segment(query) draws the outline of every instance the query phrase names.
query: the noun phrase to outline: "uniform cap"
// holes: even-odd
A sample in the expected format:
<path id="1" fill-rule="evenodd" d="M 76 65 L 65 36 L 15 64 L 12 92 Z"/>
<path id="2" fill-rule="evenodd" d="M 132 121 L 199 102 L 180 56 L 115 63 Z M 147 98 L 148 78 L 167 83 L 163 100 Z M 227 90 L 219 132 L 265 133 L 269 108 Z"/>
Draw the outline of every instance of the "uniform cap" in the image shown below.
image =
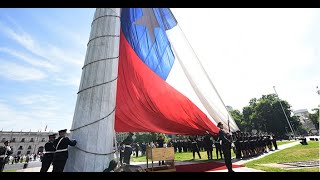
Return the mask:
<path id="1" fill-rule="evenodd" d="M 49 138 L 55 138 L 56 136 L 56 134 L 51 134 L 50 133 Z"/>
<path id="2" fill-rule="evenodd" d="M 65 129 L 57 131 L 60 133 L 61 132 L 66 132 L 67 130 L 68 129 Z"/>

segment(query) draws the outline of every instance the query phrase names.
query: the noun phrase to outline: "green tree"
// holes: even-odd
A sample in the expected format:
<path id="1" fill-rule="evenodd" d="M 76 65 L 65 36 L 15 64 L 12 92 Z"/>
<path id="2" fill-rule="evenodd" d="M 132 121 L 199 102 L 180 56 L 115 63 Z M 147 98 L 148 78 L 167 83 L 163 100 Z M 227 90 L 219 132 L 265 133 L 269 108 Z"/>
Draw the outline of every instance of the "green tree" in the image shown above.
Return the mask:
<path id="1" fill-rule="evenodd" d="M 282 109 L 279 101 L 281 101 L 284 111 L 287 116 L 289 121 L 294 128 L 301 131 L 301 124 L 296 117 L 291 116 L 291 108 L 290 104 L 286 101 L 280 99 L 274 94 L 264 95 L 258 99 L 254 98 L 249 101 L 249 106 L 243 108 L 243 119 L 244 123 L 240 123 L 240 126 L 245 125 L 244 129 L 250 132 L 253 128 L 261 132 L 265 132 L 272 133 L 276 135 L 281 136 L 286 134 L 286 129 L 290 131 L 290 128 L 287 121 Z"/>
<path id="2" fill-rule="evenodd" d="M 247 124 L 246 121 L 245 122 L 242 114 L 239 110 L 233 110 L 231 111 L 230 112 L 230 113 L 233 119 L 234 119 L 240 130 L 242 130 L 242 131 L 246 129 Z"/>

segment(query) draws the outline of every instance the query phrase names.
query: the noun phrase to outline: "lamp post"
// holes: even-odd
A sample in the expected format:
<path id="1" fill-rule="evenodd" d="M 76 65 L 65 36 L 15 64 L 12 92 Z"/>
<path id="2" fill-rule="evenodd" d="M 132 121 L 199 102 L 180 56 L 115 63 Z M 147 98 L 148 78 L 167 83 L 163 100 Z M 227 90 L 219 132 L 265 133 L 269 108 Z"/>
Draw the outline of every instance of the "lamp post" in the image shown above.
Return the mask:
<path id="1" fill-rule="evenodd" d="M 320 103 L 318 106 L 318 119 L 320 122 Z M 320 94 L 320 90 L 318 86 L 316 87 L 317 89 L 317 91 L 316 91 L 319 96 Z M 318 135 L 319 133 L 319 127 L 318 129 Z"/>
<path id="2" fill-rule="evenodd" d="M 295 134 L 291 125 L 285 112 L 279 97 L 276 91 L 275 86 L 273 86 L 275 92 L 277 96 L 277 97 L 282 109 L 287 121 L 290 128 L 292 132 L 294 137 L 295 137 Z"/>

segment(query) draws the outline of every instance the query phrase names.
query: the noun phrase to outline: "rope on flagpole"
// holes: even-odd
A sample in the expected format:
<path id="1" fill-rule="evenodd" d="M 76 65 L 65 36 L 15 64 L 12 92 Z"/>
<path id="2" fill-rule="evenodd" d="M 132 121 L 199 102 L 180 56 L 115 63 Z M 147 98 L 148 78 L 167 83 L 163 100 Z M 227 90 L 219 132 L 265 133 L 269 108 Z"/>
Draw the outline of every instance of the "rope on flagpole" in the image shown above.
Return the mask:
<path id="1" fill-rule="evenodd" d="M 75 148 L 79 150 L 90 154 L 99 155 L 108 155 L 116 153 L 117 150 L 113 150 L 112 152 L 106 153 L 100 153 L 90 152 L 82 149 L 76 146 L 73 146 L 73 148 Z"/>
<path id="2" fill-rule="evenodd" d="M 119 56 L 115 57 L 105 58 L 93 61 L 89 63 L 88 63 L 81 68 L 83 69 L 88 65 L 92 64 L 93 63 L 100 62 L 98 61 L 110 60 L 119 58 Z"/>
<path id="3" fill-rule="evenodd" d="M 101 36 L 97 36 L 89 40 L 88 44 L 87 42 L 87 47 L 91 41 L 97 39 L 97 38 L 106 37 L 120 37 L 120 35 L 103 35 Z"/>
<path id="4" fill-rule="evenodd" d="M 70 131 L 74 131 L 80 129 L 84 127 L 98 122 L 108 117 L 114 112 L 115 112 L 115 108 L 116 109 L 115 107 L 109 114 L 102 118 L 88 124 L 75 128 L 70 130 Z"/>
<path id="5" fill-rule="evenodd" d="M 102 18 L 103 17 L 115 17 L 120 18 L 120 16 L 114 15 L 102 15 L 104 16 L 100 16 L 96 18 L 95 18 L 91 24 L 91 26 L 92 26 L 94 22 L 98 19 Z"/>
<path id="6" fill-rule="evenodd" d="M 96 87 L 102 85 L 110 83 L 116 80 L 117 80 L 118 77 L 115 78 L 109 81 L 102 83 L 98 84 L 85 88 L 81 90 L 76 94 L 78 94 L 83 91 Z"/>

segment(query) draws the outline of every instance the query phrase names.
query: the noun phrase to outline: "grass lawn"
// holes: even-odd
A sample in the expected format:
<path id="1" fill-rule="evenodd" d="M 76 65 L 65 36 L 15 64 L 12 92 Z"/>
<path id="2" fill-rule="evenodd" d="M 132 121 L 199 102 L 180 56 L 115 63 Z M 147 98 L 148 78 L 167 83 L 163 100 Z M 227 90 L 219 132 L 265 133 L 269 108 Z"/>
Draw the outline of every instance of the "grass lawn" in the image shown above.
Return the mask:
<path id="1" fill-rule="evenodd" d="M 298 140 L 294 140 L 288 141 L 289 140 L 284 140 L 282 141 L 277 141 L 277 145 L 279 145 L 277 146 L 289 143 L 295 142 Z"/>
<path id="2" fill-rule="evenodd" d="M 175 153 L 175 161 L 192 161 L 193 156 L 192 153 L 193 152 L 183 152 L 181 153 Z M 132 156 L 130 160 L 133 162 L 146 162 L 146 156 L 140 156 L 137 158 Z M 205 151 L 201 152 L 200 151 L 201 159 L 202 157 L 201 161 L 205 161 L 208 160 L 207 157 L 207 152 Z M 214 147 L 213 152 L 213 158 L 215 161 L 216 157 L 216 151 Z M 195 160 L 199 161 L 200 160 L 196 152 L 195 154 Z M 235 157 L 235 154 L 232 150 L 231 152 L 231 156 L 234 157 Z M 219 156 L 220 158 L 220 155 Z"/>
<path id="3" fill-rule="evenodd" d="M 319 167 L 311 168 L 307 168 L 288 170 L 283 169 L 279 168 L 262 166 L 261 164 L 277 163 L 284 162 L 309 161 L 307 160 L 319 160 L 319 142 L 310 142 L 309 140 L 308 144 L 310 144 L 304 146 L 300 144 L 297 145 L 274 153 L 263 158 L 246 163 L 245 166 L 248 167 L 263 170 L 269 172 L 320 172 Z"/>
<path id="4" fill-rule="evenodd" d="M 16 169 L 11 169 L 7 170 L 2 171 L 4 172 L 16 172 L 18 170 Z"/>

